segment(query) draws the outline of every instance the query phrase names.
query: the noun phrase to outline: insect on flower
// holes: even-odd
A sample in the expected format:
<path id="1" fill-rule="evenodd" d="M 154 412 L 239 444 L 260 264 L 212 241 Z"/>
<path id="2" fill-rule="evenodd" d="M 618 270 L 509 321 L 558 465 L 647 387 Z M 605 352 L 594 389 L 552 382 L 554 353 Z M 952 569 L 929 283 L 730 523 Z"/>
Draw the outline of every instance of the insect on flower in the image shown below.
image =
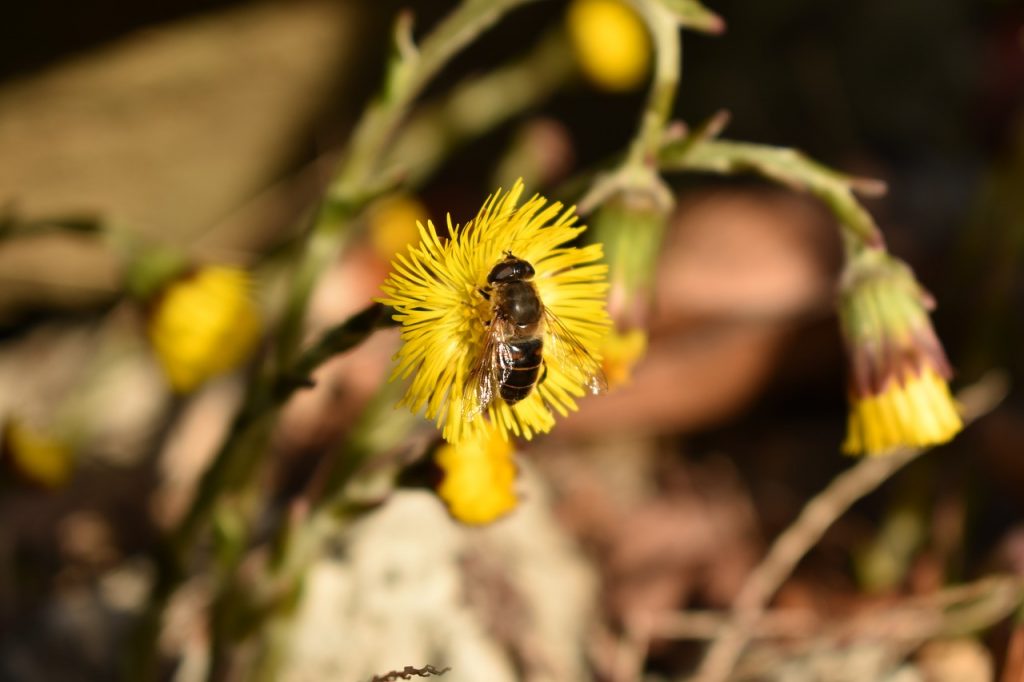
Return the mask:
<path id="1" fill-rule="evenodd" d="M 448 220 L 448 239 L 443 241 L 431 223 L 419 225 L 420 243 L 395 256 L 393 271 L 381 288 L 387 295 L 379 301 L 395 308 L 394 319 L 401 323 L 403 343 L 392 378 L 412 378 L 402 403 L 436 421 L 450 444 L 478 435 L 482 428 L 492 428 L 504 439 L 510 433 L 528 438 L 552 429 L 555 411 L 564 416 L 577 407 L 574 398 L 604 390 L 606 384 L 600 365 L 599 348 L 611 325 L 605 307 L 607 266 L 600 262 L 603 248 L 598 243 L 578 248 L 570 244 L 586 227 L 577 225 L 574 211 L 536 195 L 518 207 L 524 188 L 521 180 L 509 191 L 492 195 L 473 219 L 461 227 Z"/>
<path id="2" fill-rule="evenodd" d="M 487 278 L 487 286 L 478 292 L 493 305 L 492 318 L 486 322 L 487 336 L 478 363 L 474 368 L 468 383 L 469 394 L 463 400 L 466 418 L 472 418 L 486 409 L 498 395 L 509 407 L 527 397 L 536 384 L 546 380 L 547 369 L 543 358 L 545 329 L 550 329 L 549 338 L 554 342 L 547 351 L 562 355 L 563 361 L 578 366 L 584 375 L 584 386 L 594 395 L 607 390 L 607 383 L 600 365 L 550 309 L 544 306 L 532 281 L 536 271 L 530 263 L 515 256 L 509 250 L 503 260 L 493 267 Z"/>

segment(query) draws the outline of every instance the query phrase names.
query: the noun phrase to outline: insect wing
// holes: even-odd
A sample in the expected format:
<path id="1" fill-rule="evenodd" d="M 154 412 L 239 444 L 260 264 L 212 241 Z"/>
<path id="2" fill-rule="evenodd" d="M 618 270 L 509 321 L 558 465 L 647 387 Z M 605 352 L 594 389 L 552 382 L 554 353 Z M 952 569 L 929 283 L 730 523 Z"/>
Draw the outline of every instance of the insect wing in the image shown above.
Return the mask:
<path id="1" fill-rule="evenodd" d="M 503 380 L 502 373 L 501 353 L 505 350 L 505 342 L 509 335 L 508 325 L 496 317 L 488 329 L 480 356 L 474 365 L 469 375 L 463 400 L 463 416 L 468 422 L 486 410 L 498 394 L 500 385 Z"/>
<path id="2" fill-rule="evenodd" d="M 550 309 L 545 307 L 544 312 L 545 322 L 548 326 L 549 332 L 548 338 L 552 340 L 550 351 L 565 365 L 576 368 L 582 376 L 584 387 L 592 394 L 600 394 L 608 391 L 607 381 L 600 362 L 589 353 L 580 341 Z M 546 353 L 550 348 L 545 347 Z"/>

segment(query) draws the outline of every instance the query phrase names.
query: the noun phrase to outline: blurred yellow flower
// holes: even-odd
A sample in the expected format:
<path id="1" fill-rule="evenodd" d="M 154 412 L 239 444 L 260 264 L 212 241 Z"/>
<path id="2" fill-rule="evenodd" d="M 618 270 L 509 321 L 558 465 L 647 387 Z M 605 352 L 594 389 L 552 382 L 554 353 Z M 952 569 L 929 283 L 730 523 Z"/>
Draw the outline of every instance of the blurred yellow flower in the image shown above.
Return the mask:
<path id="1" fill-rule="evenodd" d="M 57 488 L 65 484 L 70 477 L 74 467 L 74 454 L 70 446 L 56 438 L 27 426 L 20 419 L 10 418 L 3 428 L 2 450 L 11 467 L 20 475 L 32 482 L 47 488 Z"/>
<path id="2" fill-rule="evenodd" d="M 442 241 L 432 223 L 419 224 L 421 243 L 408 249 L 408 255 L 396 254 L 392 272 L 381 288 L 387 295 L 379 301 L 396 309 L 394 319 L 402 324 L 402 343 L 392 379 L 413 377 L 402 403 L 415 412 L 424 409 L 427 418 L 436 421 L 447 441 L 457 443 L 491 423 L 505 439 L 509 432 L 527 438 L 550 430 L 554 424 L 553 410 L 564 416 L 576 408 L 575 398 L 592 389 L 586 369 L 567 355 L 552 351 L 565 347 L 568 332 L 596 364 L 601 342 L 610 324 L 605 308 L 607 266 L 599 263 L 603 250 L 599 244 L 579 248 L 568 245 L 586 228 L 578 225 L 572 208 L 566 209 L 537 195 L 517 207 L 524 188 L 521 179 L 509 192 L 492 194 L 474 219 L 460 228 L 448 220 L 448 240 Z M 510 252 L 533 265 L 535 272 L 532 282 L 544 307 L 560 319 L 564 330 L 545 325 L 542 334 L 546 372 L 526 398 L 511 405 L 496 397 L 480 415 L 471 413 L 473 371 L 482 360 L 494 311 L 485 294 L 489 272 Z"/>
<path id="3" fill-rule="evenodd" d="M 445 474 L 437 493 L 446 504 L 453 517 L 464 523 L 476 525 L 489 524 L 514 509 L 517 503 L 515 491 L 516 470 L 513 446 L 493 428 L 481 430 L 473 436 L 462 440 L 458 445 L 444 444 L 438 449 L 434 459 Z"/>
<path id="4" fill-rule="evenodd" d="M 642 83 L 648 71 L 651 58 L 651 44 L 645 25 L 632 9 L 619 0 L 574 0 L 570 6 L 567 19 L 570 41 L 579 64 L 587 78 L 603 89 L 616 92 L 634 89 Z"/>
<path id="5" fill-rule="evenodd" d="M 414 197 L 404 194 L 393 194 L 375 201 L 367 210 L 367 222 L 369 237 L 375 253 L 384 261 L 390 261 L 395 254 L 418 241 L 419 235 L 417 223 L 427 220 L 428 213 L 425 207 Z"/>
<path id="6" fill-rule="evenodd" d="M 602 364 L 607 380 L 609 388 L 615 388 L 631 381 L 633 369 L 646 352 L 648 343 L 646 330 L 635 328 L 621 332 L 613 330 L 606 338 L 602 346 Z"/>
<path id="7" fill-rule="evenodd" d="M 148 336 L 172 388 L 181 393 L 190 392 L 209 379 L 234 369 L 247 359 L 259 338 L 261 327 L 261 316 L 252 298 L 252 281 L 246 270 L 223 266 L 203 267 L 193 274 L 171 282 L 157 298 L 148 323 Z"/>
<path id="8" fill-rule="evenodd" d="M 880 249 L 866 249 L 851 258 L 843 275 L 839 308 L 841 324 L 851 363 L 850 395 L 851 401 L 847 436 L 842 449 L 849 454 L 880 454 L 899 446 L 925 447 L 947 442 L 963 428 L 947 383 L 952 372 L 941 345 L 934 333 L 927 311 L 932 304 L 929 296 L 920 286 L 907 266 Z"/>

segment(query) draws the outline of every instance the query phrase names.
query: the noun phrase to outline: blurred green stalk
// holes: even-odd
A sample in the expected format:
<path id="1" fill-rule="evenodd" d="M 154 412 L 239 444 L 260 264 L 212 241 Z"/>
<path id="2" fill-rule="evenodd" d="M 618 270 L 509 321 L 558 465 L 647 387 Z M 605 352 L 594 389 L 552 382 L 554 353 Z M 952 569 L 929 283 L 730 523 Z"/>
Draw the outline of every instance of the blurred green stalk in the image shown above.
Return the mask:
<path id="1" fill-rule="evenodd" d="M 382 176 L 379 163 L 416 98 L 435 75 L 456 54 L 511 9 L 530 0 L 465 0 L 416 47 L 411 39 L 411 14 L 400 15 L 396 28 L 395 49 L 383 92 L 366 110 L 350 139 L 348 150 L 326 196 L 314 216 L 307 242 L 299 257 L 276 335 L 274 361 L 255 379 L 221 449 L 202 478 L 193 503 L 157 559 L 157 575 L 147 612 L 143 615 L 126 665 L 129 679 L 150 679 L 156 675 L 156 645 L 166 604 L 178 585 L 186 578 L 185 564 L 199 533 L 225 492 L 243 486 L 259 463 L 254 453 L 262 452 L 272 430 L 277 409 L 318 362 L 363 340 L 376 325 L 381 310 L 372 308 L 334 331 L 336 335 L 311 349 L 311 355 L 296 358 L 302 336 L 309 299 L 315 285 L 326 268 L 335 261 L 348 240 L 352 222 L 371 199 L 397 183 L 397 176 Z"/>
<path id="2" fill-rule="evenodd" d="M 720 174 L 754 173 L 798 191 L 808 192 L 822 201 L 839 220 L 844 230 L 865 246 L 877 248 L 884 245 L 884 238 L 870 214 L 856 198 L 855 193 L 867 196 L 877 196 L 884 193 L 886 187 L 879 181 L 845 175 L 819 164 L 797 150 L 758 144 L 720 140 L 712 136 L 691 136 L 667 143 L 659 153 L 660 167 L 666 171 L 706 172 Z"/>

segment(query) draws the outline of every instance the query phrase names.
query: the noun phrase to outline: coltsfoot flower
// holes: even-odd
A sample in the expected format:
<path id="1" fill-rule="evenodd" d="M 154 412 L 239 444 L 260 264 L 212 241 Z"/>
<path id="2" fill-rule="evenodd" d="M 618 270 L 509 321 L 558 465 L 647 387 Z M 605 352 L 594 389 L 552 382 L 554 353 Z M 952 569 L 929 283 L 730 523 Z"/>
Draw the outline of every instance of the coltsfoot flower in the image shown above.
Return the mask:
<path id="1" fill-rule="evenodd" d="M 415 412 L 424 410 L 427 418 L 436 421 L 447 441 L 456 445 L 466 436 L 476 437 L 489 422 L 504 439 L 510 433 L 527 438 L 552 429 L 555 411 L 564 416 L 576 408 L 575 398 L 594 388 L 591 363 L 599 373 L 599 349 L 610 323 L 605 307 L 607 265 L 600 263 L 603 252 L 599 243 L 580 248 L 568 245 L 586 228 L 576 224 L 575 211 L 536 195 L 520 206 L 516 206 L 525 188 L 520 179 L 509 192 L 492 194 L 474 219 L 460 228 L 448 218 L 448 239 L 442 240 L 431 223 L 419 224 L 421 244 L 409 247 L 408 255 L 396 254 L 392 272 L 381 288 L 387 295 L 379 301 L 396 309 L 394 319 L 402 324 L 402 343 L 392 379 L 413 377 L 402 403 Z M 559 323 L 539 326 L 543 346 L 542 366 L 538 367 L 535 384 L 525 397 L 511 405 L 496 394 L 474 411 L 473 381 L 479 378 L 482 361 L 494 347 L 494 302 L 488 299 L 488 275 L 510 255 L 533 266 L 532 284 L 543 306 Z M 558 352 L 572 345 L 579 353 Z M 505 353 L 523 349 L 504 348 Z"/>
<path id="2" fill-rule="evenodd" d="M 840 320 L 851 364 L 850 394 L 851 404 L 847 436 L 842 449 L 849 454 L 880 454 L 898 446 L 926 447 L 946 442 L 962 429 L 962 423 L 947 383 L 952 369 L 934 332 L 927 311 L 932 305 L 931 298 L 917 282 L 908 266 L 879 249 L 865 249 L 851 258 L 843 275 L 839 306 Z"/>
<path id="3" fill-rule="evenodd" d="M 252 298 L 252 281 L 246 270 L 223 266 L 209 266 L 170 282 L 157 298 L 148 323 L 147 334 L 173 390 L 182 393 L 190 392 L 208 379 L 234 369 L 247 359 L 259 338 L 261 327 L 261 316 Z"/>
<path id="4" fill-rule="evenodd" d="M 499 434 L 495 428 L 491 427 L 480 430 L 471 437 L 463 439 L 458 445 L 444 444 L 436 451 L 435 460 L 444 473 L 444 477 L 437 491 L 446 504 L 452 516 L 463 523 L 478 525 L 491 523 L 514 509 L 518 501 L 515 491 L 516 471 L 513 446 Z"/>
<path id="5" fill-rule="evenodd" d="M 619 0 L 575 0 L 570 6 L 567 19 L 570 41 L 581 68 L 588 79 L 601 88 L 614 92 L 630 90 L 640 85 L 648 71 L 651 55 L 651 46 L 647 31 L 642 21 L 631 8 Z"/>

